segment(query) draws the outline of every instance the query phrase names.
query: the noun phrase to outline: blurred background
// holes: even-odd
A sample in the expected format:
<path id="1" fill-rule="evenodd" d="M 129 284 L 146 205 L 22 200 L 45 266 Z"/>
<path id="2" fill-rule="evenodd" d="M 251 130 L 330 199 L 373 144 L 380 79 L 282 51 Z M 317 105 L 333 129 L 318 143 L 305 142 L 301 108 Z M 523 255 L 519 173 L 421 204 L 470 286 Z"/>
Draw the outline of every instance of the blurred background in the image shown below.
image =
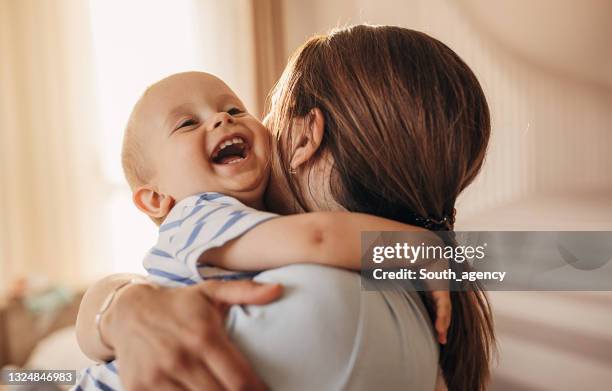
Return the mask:
<path id="1" fill-rule="evenodd" d="M 459 200 L 457 230 L 612 230 L 612 2 L 605 0 L 510 0 L 490 2 L 483 0 L 309 0 L 177 0 L 173 1 L 63 0 L 0 0 L 0 206 L 0 366 L 7 363 L 37 367 L 60 364 L 60 356 L 82 359 L 61 341 L 74 338 L 69 329 L 81 290 L 96 279 L 113 272 L 143 272 L 140 259 L 156 238 L 156 227 L 132 205 L 129 189 L 123 178 L 119 156 L 123 129 L 132 105 L 148 84 L 172 73 L 187 70 L 202 70 L 219 75 L 242 97 L 250 111 L 261 115 L 266 95 L 282 71 L 289 55 L 311 35 L 353 23 L 392 24 L 423 31 L 446 43 L 468 63 L 482 83 L 492 111 L 493 136 L 483 173 Z M 605 390 L 612 384 L 612 295 L 608 292 L 494 292 L 492 296 L 500 342 L 500 353 L 491 390 Z M 39 342 L 57 329 L 52 341 Z"/>

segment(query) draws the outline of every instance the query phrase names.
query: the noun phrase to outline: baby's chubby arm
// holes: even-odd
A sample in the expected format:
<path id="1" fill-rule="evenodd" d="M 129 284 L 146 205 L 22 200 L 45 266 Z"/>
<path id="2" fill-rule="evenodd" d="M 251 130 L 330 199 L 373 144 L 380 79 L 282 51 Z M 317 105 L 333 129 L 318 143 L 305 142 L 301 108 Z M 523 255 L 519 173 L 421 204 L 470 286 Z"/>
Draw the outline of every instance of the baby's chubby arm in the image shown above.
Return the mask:
<path id="1" fill-rule="evenodd" d="M 305 263 L 313 263 L 355 270 L 361 270 L 361 231 L 402 231 L 423 233 L 422 239 L 431 244 L 440 244 L 439 238 L 431 232 L 421 228 L 366 214 L 345 212 L 313 212 L 274 218 L 259 224 L 243 235 L 228 242 L 224 245 L 207 250 L 199 258 L 200 262 L 233 270 L 252 271 L 271 269 L 290 264 Z M 451 319 L 451 303 L 449 291 L 446 289 L 430 291 L 436 310 L 435 327 L 439 343 L 445 344 Z"/>
<path id="2" fill-rule="evenodd" d="M 274 268 L 290 264 L 303 263 L 313 263 L 355 270 L 361 269 L 361 231 L 404 231 L 427 232 L 421 228 L 366 214 L 345 212 L 312 212 L 275 218 L 258 225 L 243 235 L 226 243 L 220 247 L 213 248 L 203 253 L 199 260 L 200 262 L 234 270 L 254 271 Z"/>

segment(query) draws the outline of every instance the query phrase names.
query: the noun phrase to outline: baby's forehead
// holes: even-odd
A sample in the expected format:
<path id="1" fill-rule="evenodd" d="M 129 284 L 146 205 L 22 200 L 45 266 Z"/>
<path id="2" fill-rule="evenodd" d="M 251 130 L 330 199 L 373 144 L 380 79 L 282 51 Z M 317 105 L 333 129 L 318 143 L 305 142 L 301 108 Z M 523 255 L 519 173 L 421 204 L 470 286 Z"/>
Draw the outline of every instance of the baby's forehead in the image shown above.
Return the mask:
<path id="1" fill-rule="evenodd" d="M 188 95 L 192 93 L 214 96 L 220 94 L 234 94 L 232 90 L 220 79 L 214 75 L 202 72 L 185 72 L 172 75 L 163 79 L 152 85 L 148 88 L 144 95 L 145 96 L 155 97 L 159 98 L 160 95 Z"/>
<path id="2" fill-rule="evenodd" d="M 204 102 L 210 104 L 214 104 L 218 98 L 223 98 L 232 97 L 239 101 L 239 99 L 229 87 L 221 80 L 215 76 L 204 72 L 185 72 L 167 77 L 150 86 L 141 97 L 134 108 L 132 115 L 131 120 L 140 122 L 144 121 L 149 122 L 155 118 L 165 116 L 170 112 L 179 107 L 197 102 Z"/>

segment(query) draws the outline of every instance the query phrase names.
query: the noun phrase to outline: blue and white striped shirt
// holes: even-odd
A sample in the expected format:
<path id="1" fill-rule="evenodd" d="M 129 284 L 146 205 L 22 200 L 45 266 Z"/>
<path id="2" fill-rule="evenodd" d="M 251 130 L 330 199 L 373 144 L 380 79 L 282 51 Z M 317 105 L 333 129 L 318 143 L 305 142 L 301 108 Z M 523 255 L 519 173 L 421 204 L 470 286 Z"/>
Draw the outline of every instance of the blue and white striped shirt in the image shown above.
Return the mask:
<path id="1" fill-rule="evenodd" d="M 257 273 L 249 272 L 235 272 L 199 263 L 200 256 L 209 249 L 220 247 L 232 240 L 241 236 L 259 224 L 278 216 L 272 213 L 261 211 L 248 207 L 236 199 L 219 193 L 208 192 L 187 197 L 175 205 L 159 229 L 158 243 L 148 251 L 142 263 L 148 273 L 148 279 L 163 286 L 176 287 L 191 285 L 207 279 L 219 279 L 226 280 L 251 278 Z M 117 362 L 113 362 L 92 366 L 82 371 L 73 390 L 98 390 L 109 391 L 122 389 L 119 379 Z"/>

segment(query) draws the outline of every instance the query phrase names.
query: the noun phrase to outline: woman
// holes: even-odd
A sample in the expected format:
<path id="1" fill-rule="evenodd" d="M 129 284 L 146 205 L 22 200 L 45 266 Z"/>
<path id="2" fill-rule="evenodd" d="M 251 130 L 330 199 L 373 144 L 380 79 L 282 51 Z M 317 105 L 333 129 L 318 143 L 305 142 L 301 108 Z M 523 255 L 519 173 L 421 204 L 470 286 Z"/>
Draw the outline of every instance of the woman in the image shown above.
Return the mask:
<path id="1" fill-rule="evenodd" d="M 292 59 L 273 93 L 268 121 L 276 136 L 278 151 L 268 195 L 268 206 L 282 213 L 340 209 L 368 213 L 434 229 L 452 229 L 455 202 L 460 192 L 473 180 L 482 165 L 490 131 L 489 113 L 484 95 L 473 73 L 450 48 L 424 34 L 402 28 L 357 26 L 309 40 Z M 280 282 L 289 288 L 283 299 L 264 307 L 232 307 L 227 324 L 230 336 L 266 383 L 274 389 L 351 389 L 392 388 L 418 390 L 434 389 L 439 352 L 431 326 L 432 303 L 424 297 L 399 290 L 360 293 L 359 275 L 333 269 L 299 265 L 260 273 L 257 282 Z M 163 385 L 168 389 L 231 388 L 256 388 L 262 385 L 223 331 L 223 310 L 226 304 L 261 304 L 278 297 L 278 286 L 256 286 L 243 281 L 240 285 L 209 284 L 196 287 L 158 290 L 145 286 L 127 289 L 115 300 L 103 326 L 121 364 L 122 382 L 130 388 Z M 447 344 L 440 348 L 438 361 L 450 390 L 483 390 L 486 386 L 493 334 L 490 309 L 477 284 L 462 281 L 452 294 L 452 317 Z M 106 293 L 126 279 L 119 277 L 102 282 L 87 293 L 81 308 L 79 329 L 89 324 Z M 113 352 L 91 350 L 90 355 L 100 358 Z"/>

